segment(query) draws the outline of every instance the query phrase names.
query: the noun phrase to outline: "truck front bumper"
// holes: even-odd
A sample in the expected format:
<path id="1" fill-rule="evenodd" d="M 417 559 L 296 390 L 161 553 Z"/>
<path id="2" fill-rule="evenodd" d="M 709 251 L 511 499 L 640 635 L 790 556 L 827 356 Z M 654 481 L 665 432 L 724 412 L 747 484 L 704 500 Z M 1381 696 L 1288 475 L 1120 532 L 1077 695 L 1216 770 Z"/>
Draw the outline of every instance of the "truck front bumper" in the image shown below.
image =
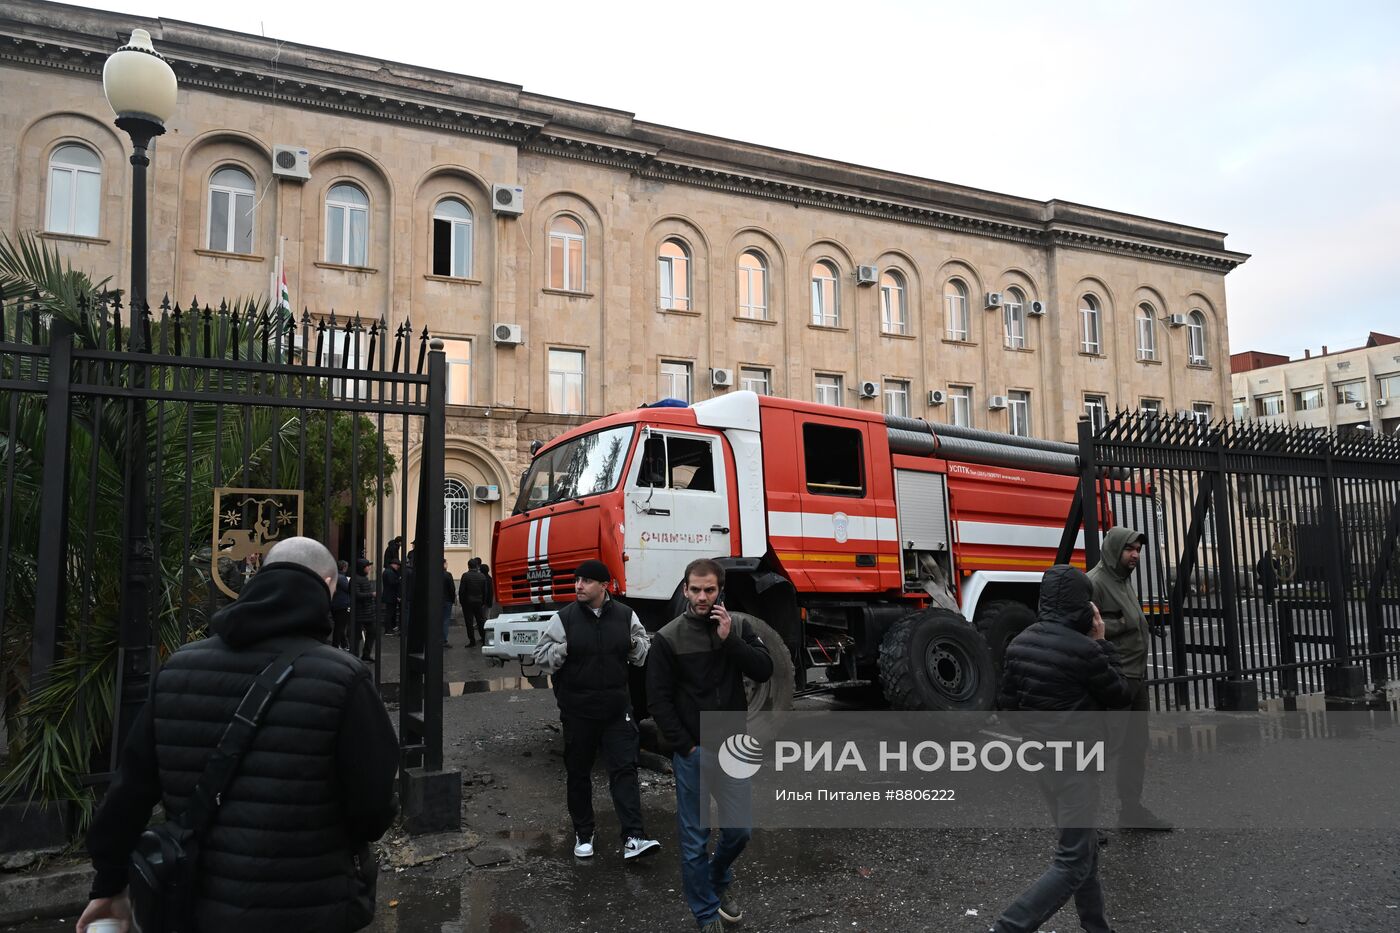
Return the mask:
<path id="1" fill-rule="evenodd" d="M 482 651 L 484 657 L 499 661 L 518 661 L 522 663 L 533 663 L 534 650 L 553 615 L 553 611 L 507 612 L 485 623 L 485 639 Z"/>

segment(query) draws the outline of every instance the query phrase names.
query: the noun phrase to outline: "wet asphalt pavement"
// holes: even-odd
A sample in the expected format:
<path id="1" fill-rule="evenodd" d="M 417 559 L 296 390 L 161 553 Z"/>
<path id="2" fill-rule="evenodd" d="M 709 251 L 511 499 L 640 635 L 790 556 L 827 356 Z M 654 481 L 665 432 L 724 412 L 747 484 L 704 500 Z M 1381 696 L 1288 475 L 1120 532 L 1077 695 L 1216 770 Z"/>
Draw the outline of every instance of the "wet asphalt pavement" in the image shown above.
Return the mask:
<path id="1" fill-rule="evenodd" d="M 386 841 L 374 931 L 381 933 L 522 933 L 695 930 L 681 896 L 675 839 L 674 792 L 669 774 L 643 767 L 643 803 L 649 833 L 663 842 L 659 853 L 623 864 L 604 776 L 595 776 L 599 854 L 590 861 L 575 861 L 565 804 L 561 743 L 552 693 L 517 678 L 518 670 L 489 668 L 459 646 L 448 652 L 447 680 L 464 685 L 445 701 L 445 755 L 464 775 L 465 849 L 407 868 L 404 839 Z M 735 930 L 811 933 L 978 933 L 1049 864 L 1054 839 L 1047 830 L 759 830 L 736 868 L 745 922 Z M 1400 931 L 1400 839 L 1391 831 L 1310 832 L 1189 830 L 1165 834 L 1113 833 L 1101 867 L 1111 920 L 1120 931 Z M 838 708 L 870 702 L 859 690 L 798 700 L 798 708 Z M 74 928 L 72 918 L 9 927 L 23 933 L 53 933 Z M 1071 910 L 1063 911 L 1042 929 L 1064 933 L 1080 929 Z"/>

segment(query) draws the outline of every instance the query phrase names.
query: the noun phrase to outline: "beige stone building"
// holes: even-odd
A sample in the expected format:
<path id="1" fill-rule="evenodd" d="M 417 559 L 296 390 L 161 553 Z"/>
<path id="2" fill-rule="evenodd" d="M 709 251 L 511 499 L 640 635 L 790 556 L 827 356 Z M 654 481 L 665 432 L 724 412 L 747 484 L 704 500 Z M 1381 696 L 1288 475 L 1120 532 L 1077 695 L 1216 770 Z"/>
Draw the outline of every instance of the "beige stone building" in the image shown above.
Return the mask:
<path id="1" fill-rule="evenodd" d="M 1400 338 L 1372 331 L 1361 347 L 1331 352 L 1325 345 L 1317 356 L 1307 349 L 1301 359 L 1255 351 L 1236 353 L 1231 356 L 1233 416 L 1238 420 L 1252 419 L 1267 423 L 1341 431 L 1361 429 L 1379 433 L 1400 433 Z"/>
<path id="2" fill-rule="evenodd" d="M 465 485 L 497 484 L 508 501 L 469 504 L 454 519 L 468 544 L 449 550 L 455 569 L 489 546 L 490 523 L 506 508 L 530 444 L 600 414 L 669 395 L 698 400 L 742 388 L 1053 438 L 1071 438 L 1078 416 L 1127 406 L 1218 416 L 1229 398 L 1225 275 L 1248 257 L 1226 248 L 1222 233 L 1061 201 L 1031 200 L 643 123 L 624 111 L 536 95 L 512 85 L 198 26 L 26 0 L 9 0 L 0 14 L 0 230 L 38 231 L 76 265 L 121 283 L 127 279 L 127 142 L 114 125 L 99 82 L 103 61 L 135 25 L 147 28 L 180 79 L 179 109 L 152 154 L 151 291 L 179 297 L 266 294 L 280 252 L 295 307 L 412 321 L 449 341 L 448 475 Z M 275 170 L 277 146 L 307 152 Z"/>

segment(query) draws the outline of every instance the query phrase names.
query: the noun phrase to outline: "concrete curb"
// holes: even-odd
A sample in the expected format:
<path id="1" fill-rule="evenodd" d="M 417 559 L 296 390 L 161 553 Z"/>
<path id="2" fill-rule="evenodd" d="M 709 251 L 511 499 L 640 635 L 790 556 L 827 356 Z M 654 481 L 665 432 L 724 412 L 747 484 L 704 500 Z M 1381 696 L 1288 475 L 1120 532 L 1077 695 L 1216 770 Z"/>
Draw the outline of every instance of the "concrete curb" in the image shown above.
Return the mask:
<path id="1" fill-rule="evenodd" d="M 76 917 L 87 904 L 94 873 L 90 866 L 71 866 L 30 874 L 0 875 L 0 924 L 16 923 L 32 919 L 71 916 Z"/>

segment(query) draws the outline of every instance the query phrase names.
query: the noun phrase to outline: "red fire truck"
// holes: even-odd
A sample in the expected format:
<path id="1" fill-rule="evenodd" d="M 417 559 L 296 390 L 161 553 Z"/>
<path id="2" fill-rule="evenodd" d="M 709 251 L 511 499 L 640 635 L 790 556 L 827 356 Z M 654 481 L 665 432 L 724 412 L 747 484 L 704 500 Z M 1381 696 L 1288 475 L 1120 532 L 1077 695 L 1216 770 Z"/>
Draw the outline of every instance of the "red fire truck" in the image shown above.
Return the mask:
<path id="1" fill-rule="evenodd" d="M 494 527 L 492 564 L 503 614 L 488 624 L 485 655 L 494 660 L 527 660 L 554 607 L 573 598 L 573 570 L 586 558 L 601 558 L 615 574 L 615 591 L 653 631 L 683 611 L 680 582 L 684 567 L 696 557 L 716 558 L 726 569 L 725 604 L 763 620 L 758 630 L 775 655 L 775 678 L 751 694 L 752 708 L 785 708 L 815 668 L 825 668 L 828 680 L 877 678 L 894 707 L 906 709 L 988 709 L 993 704 L 996 668 L 1007 642 L 1032 620 L 1042 571 L 1054 562 L 1077 480 L 1076 448 L 1060 442 L 1018 437 L 738 391 L 689 406 L 662 403 L 608 416 L 571 430 L 536 451 L 512 514 Z M 1072 557 L 1082 566 L 1082 534 Z"/>

